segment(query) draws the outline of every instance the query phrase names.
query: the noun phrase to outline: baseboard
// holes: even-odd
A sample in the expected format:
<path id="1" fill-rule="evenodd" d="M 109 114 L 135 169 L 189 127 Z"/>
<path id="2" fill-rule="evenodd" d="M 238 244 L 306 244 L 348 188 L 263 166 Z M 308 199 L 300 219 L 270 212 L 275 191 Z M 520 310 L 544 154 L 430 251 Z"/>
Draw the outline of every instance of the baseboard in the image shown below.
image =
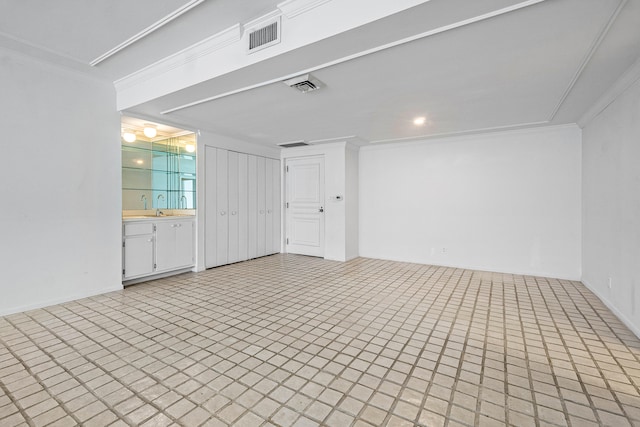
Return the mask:
<path id="1" fill-rule="evenodd" d="M 637 326 L 621 312 L 618 309 L 613 303 L 599 293 L 591 284 L 584 280 L 581 280 L 582 284 L 601 300 L 601 302 L 626 326 L 640 339 L 640 328 Z"/>
<path id="2" fill-rule="evenodd" d="M 114 291 L 122 290 L 123 288 L 122 284 L 120 284 L 108 288 L 98 289 L 94 289 L 84 292 L 74 294 L 67 296 L 25 305 L 0 310 L 0 317 L 22 312 L 38 309 L 50 306 L 64 303 L 76 300 L 94 296 Z"/>

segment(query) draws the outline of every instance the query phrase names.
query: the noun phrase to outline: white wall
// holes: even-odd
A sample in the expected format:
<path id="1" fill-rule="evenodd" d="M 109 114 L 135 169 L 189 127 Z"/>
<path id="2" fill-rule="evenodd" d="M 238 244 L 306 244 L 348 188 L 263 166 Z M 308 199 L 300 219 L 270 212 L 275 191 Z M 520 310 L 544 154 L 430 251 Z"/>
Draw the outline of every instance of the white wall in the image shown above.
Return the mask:
<path id="1" fill-rule="evenodd" d="M 577 126 L 563 126 L 429 140 L 422 142 L 363 147 L 360 152 L 360 256 L 496 271 L 576 279 L 580 279 L 581 221 L 581 134 Z"/>
<path id="2" fill-rule="evenodd" d="M 345 228 L 346 236 L 346 241 L 345 256 L 346 260 L 354 259 L 359 256 L 359 155 L 359 151 L 357 147 L 347 144 L 345 163 L 346 168 L 345 175 L 345 206 L 346 224 Z"/>
<path id="3" fill-rule="evenodd" d="M 3 227 L 0 243 L 0 315 L 15 312 L 121 288 L 121 181 L 119 119 L 115 106 L 115 92 L 112 84 L 34 60 L 18 53 L 0 48 L 0 77 L 2 92 L 0 99 L 0 115 L 3 124 L 0 198 L 1 202 L 0 217 Z"/>
<path id="4" fill-rule="evenodd" d="M 640 79 L 629 88 L 583 129 L 583 283 L 593 290 L 633 331 L 640 337 L 640 269 Z"/>

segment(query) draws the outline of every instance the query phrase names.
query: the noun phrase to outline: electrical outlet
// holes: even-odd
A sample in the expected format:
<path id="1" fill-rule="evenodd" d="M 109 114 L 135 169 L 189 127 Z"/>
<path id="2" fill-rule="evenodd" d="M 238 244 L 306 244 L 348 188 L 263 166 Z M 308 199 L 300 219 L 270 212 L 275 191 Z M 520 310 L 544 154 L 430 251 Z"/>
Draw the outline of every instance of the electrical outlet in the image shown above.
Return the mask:
<path id="1" fill-rule="evenodd" d="M 447 252 L 447 248 L 445 247 L 444 246 L 441 250 L 441 251 L 443 254 Z"/>

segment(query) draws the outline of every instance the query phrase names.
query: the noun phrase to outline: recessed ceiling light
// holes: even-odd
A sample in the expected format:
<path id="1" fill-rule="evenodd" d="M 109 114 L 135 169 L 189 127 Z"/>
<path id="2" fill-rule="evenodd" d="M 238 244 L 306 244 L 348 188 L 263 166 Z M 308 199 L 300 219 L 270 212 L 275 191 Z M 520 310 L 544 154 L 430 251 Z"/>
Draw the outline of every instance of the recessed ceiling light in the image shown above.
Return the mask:
<path id="1" fill-rule="evenodd" d="M 187 152 L 191 153 L 195 152 L 196 146 L 192 144 L 186 144 L 185 148 Z"/>
<path id="2" fill-rule="evenodd" d="M 140 165 L 141 165 L 145 162 L 144 161 L 139 159 L 135 161 L 137 162 L 136 163 Z"/>
<path id="3" fill-rule="evenodd" d="M 413 121 L 413 123 L 417 126 L 421 126 L 425 124 L 426 122 L 426 117 L 416 117 Z"/>

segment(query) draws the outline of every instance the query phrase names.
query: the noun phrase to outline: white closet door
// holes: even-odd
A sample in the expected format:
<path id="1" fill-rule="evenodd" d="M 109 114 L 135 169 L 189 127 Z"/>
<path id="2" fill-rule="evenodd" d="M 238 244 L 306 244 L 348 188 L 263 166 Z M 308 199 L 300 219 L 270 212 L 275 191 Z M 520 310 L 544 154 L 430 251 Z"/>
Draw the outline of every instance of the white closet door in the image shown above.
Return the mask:
<path id="1" fill-rule="evenodd" d="M 257 195 L 258 207 L 257 230 L 257 255 L 258 257 L 266 255 L 266 241 L 265 237 L 266 229 L 266 208 L 265 191 L 266 193 L 265 178 L 266 158 L 262 157 L 257 157 Z"/>
<path id="2" fill-rule="evenodd" d="M 228 242 L 228 263 L 239 262 L 239 223 L 238 219 L 239 191 L 239 166 L 238 164 L 239 156 L 237 152 L 228 151 L 228 156 Z"/>
<path id="3" fill-rule="evenodd" d="M 217 199 L 216 195 L 217 191 L 217 148 L 205 147 L 205 240 L 204 244 L 205 248 L 205 267 L 209 268 L 217 266 L 217 245 L 216 241 L 217 227 L 217 218 L 218 214 L 217 207 Z"/>
<path id="4" fill-rule="evenodd" d="M 247 207 L 248 216 L 247 220 L 248 224 L 248 259 L 256 258 L 258 256 L 257 252 L 258 242 L 257 244 L 258 205 L 258 197 L 257 156 L 252 155 L 248 155 L 248 194 Z"/>
<path id="5" fill-rule="evenodd" d="M 273 242 L 273 196 L 274 192 L 273 185 L 273 174 L 272 159 L 266 158 L 265 161 L 265 231 L 265 254 L 272 254 Z"/>
<path id="6" fill-rule="evenodd" d="M 217 180 L 217 190 L 216 194 L 217 202 L 217 234 L 216 238 L 217 246 L 217 261 L 216 265 L 223 265 L 228 263 L 228 243 L 229 239 L 228 202 L 228 150 L 217 149 L 217 168 L 216 172 Z"/>
<path id="7" fill-rule="evenodd" d="M 238 257 L 240 261 L 249 259 L 248 254 L 248 155 L 241 153 L 238 156 L 238 237 Z"/>
<path id="8" fill-rule="evenodd" d="M 272 198 L 273 202 L 273 211 L 272 215 L 273 229 L 273 242 L 271 250 L 271 253 L 281 253 L 281 247 L 282 238 L 281 231 L 281 212 L 282 204 L 280 179 L 281 175 L 280 161 L 273 159 L 271 160 L 273 187 L 273 194 Z"/>

